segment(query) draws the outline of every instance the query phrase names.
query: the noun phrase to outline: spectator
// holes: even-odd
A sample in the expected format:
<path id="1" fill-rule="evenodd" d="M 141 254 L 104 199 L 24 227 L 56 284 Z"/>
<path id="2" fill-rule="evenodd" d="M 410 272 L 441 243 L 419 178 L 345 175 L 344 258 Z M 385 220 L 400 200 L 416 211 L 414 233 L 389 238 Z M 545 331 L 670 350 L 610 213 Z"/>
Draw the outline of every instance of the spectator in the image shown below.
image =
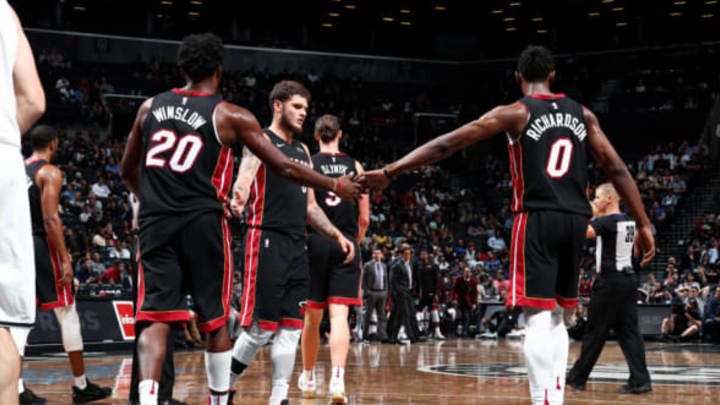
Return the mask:
<path id="1" fill-rule="evenodd" d="M 100 254 L 96 252 L 92 254 L 90 264 L 92 272 L 96 275 L 100 275 L 104 273 L 106 269 L 105 265 L 101 262 Z"/>
<path id="2" fill-rule="evenodd" d="M 472 272 L 469 268 L 465 268 L 463 274 L 454 280 L 452 290 L 452 296 L 453 304 L 458 310 L 462 323 L 462 329 L 458 336 L 467 337 L 469 334 L 470 319 L 471 320 L 474 312 L 477 308 L 477 280 L 472 277 Z"/>
<path id="3" fill-rule="evenodd" d="M 92 191 L 98 198 L 107 199 L 110 195 L 111 191 L 107 184 L 106 185 L 104 177 L 99 177 L 97 183 L 92 185 Z"/>
<path id="4" fill-rule="evenodd" d="M 128 260 L 131 258 L 131 254 L 129 250 L 124 242 L 120 241 L 117 246 L 111 247 L 108 254 L 111 259 L 123 259 Z"/>

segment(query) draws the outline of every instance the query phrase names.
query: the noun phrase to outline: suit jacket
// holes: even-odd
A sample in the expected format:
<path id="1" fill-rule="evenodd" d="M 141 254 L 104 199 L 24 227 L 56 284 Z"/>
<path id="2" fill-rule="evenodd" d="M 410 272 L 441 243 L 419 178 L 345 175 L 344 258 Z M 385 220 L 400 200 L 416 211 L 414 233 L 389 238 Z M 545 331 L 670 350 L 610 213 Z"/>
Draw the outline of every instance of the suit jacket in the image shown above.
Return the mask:
<path id="1" fill-rule="evenodd" d="M 460 306 L 465 307 L 471 307 L 477 304 L 477 286 L 478 282 L 476 278 L 470 277 L 467 282 L 462 275 L 455 278 L 452 289 L 452 299 L 457 301 Z"/>
<path id="2" fill-rule="evenodd" d="M 376 260 L 372 260 L 365 264 L 363 272 L 363 279 L 362 283 L 363 287 L 363 294 L 365 295 L 372 290 L 375 283 L 376 275 L 375 270 Z M 389 278 L 387 265 L 380 261 L 380 265 L 383 270 L 383 274 L 384 278 L 382 283 L 385 291 L 389 290 Z"/>
<path id="3" fill-rule="evenodd" d="M 407 270 L 404 263 L 401 259 L 397 259 L 391 264 L 390 271 L 390 294 L 394 297 L 402 297 L 400 296 L 412 297 L 410 281 Z M 414 275 L 412 279 L 415 279 Z"/>

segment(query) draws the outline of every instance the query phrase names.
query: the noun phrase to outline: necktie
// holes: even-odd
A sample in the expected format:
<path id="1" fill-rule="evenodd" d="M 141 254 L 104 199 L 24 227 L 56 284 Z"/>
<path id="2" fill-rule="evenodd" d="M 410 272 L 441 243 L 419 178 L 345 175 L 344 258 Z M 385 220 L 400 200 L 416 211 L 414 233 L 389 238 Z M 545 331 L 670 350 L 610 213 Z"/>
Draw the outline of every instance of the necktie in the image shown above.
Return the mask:
<path id="1" fill-rule="evenodd" d="M 383 290 L 383 281 L 382 268 L 380 263 L 376 262 L 375 267 L 375 276 L 374 289 L 379 290 Z"/>

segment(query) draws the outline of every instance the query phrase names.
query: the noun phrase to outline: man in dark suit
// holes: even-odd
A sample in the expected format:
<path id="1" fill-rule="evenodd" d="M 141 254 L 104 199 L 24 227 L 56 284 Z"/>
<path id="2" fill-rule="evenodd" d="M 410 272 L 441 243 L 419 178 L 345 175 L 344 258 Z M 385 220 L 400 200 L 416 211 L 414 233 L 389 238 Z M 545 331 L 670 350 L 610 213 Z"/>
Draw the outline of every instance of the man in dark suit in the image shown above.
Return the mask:
<path id="1" fill-rule="evenodd" d="M 469 324 L 473 314 L 477 307 L 477 280 L 472 275 L 472 271 L 469 267 L 465 267 L 463 276 L 458 276 L 454 281 L 452 289 L 452 298 L 453 304 L 457 307 L 458 312 L 462 319 L 462 323 L 463 327 L 460 336 L 468 336 Z"/>
<path id="2" fill-rule="evenodd" d="M 412 289 L 414 277 L 411 261 L 412 251 L 408 245 L 401 247 L 401 256 L 392 263 L 390 270 L 390 293 L 392 304 L 392 312 L 389 320 L 388 329 L 388 333 L 392 341 L 397 342 L 399 330 L 403 326 L 408 337 L 412 343 L 418 340 L 418 333 L 413 302 Z"/>
<path id="3" fill-rule="evenodd" d="M 365 302 L 365 321 L 363 327 L 363 337 L 369 338 L 368 332 L 373 311 L 376 311 L 377 317 L 377 328 L 376 337 L 380 340 L 387 340 L 387 321 L 385 307 L 387 301 L 389 281 L 388 277 L 387 266 L 382 262 L 383 254 L 381 250 L 377 249 L 373 251 L 373 260 L 365 264 L 363 276 L 363 294 Z"/>

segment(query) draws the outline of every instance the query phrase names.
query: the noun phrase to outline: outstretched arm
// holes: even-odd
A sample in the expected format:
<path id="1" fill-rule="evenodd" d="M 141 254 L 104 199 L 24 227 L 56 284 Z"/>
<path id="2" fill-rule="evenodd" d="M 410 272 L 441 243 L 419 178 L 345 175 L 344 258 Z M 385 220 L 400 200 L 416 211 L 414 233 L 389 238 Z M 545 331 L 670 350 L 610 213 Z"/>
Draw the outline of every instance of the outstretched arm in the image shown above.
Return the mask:
<path id="1" fill-rule="evenodd" d="M 357 237 L 358 243 L 364 238 L 368 228 L 369 224 L 370 207 L 369 200 L 369 193 L 363 193 L 360 197 L 358 201 L 359 218 L 358 219 L 358 233 Z M 364 169 L 360 162 L 356 161 L 356 173 L 360 174 L 364 173 Z"/>
<path id="2" fill-rule="evenodd" d="M 511 105 L 497 107 L 488 112 L 478 119 L 448 133 L 438 137 L 415 149 L 399 160 L 390 164 L 383 170 L 376 170 L 365 173 L 361 178 L 368 187 L 380 189 L 387 187 L 391 178 L 418 168 L 441 160 L 450 156 L 457 151 L 481 140 L 489 139 L 501 132 L 506 131 L 515 136 L 520 134 L 528 118 L 528 111 L 524 104 L 519 101 Z"/>
<path id="3" fill-rule="evenodd" d="M 13 70 L 13 83 L 16 101 L 16 118 L 21 134 L 23 134 L 31 128 L 34 124 L 43 114 L 46 108 L 46 103 L 44 91 L 38 75 L 32 51 L 17 15 L 12 11 L 18 36 L 17 54 Z"/>
<path id="4" fill-rule="evenodd" d="M 623 160 L 619 156 L 600 127 L 597 117 L 588 109 L 583 109 L 584 118 L 588 128 L 588 145 L 595 160 L 603 169 L 628 208 L 631 214 L 638 224 L 638 234 L 636 240 L 636 247 L 642 247 L 643 257 L 641 263 L 643 267 L 650 262 L 655 255 L 655 244 L 651 229 L 650 222 L 647 216 L 636 184 Z"/>
<path id="5" fill-rule="evenodd" d="M 125 186 L 140 200 L 139 172 L 140 168 L 140 163 L 142 152 L 142 131 L 141 129 L 152 103 L 152 98 L 145 100 L 139 109 L 129 135 L 120 165 L 120 175 Z"/>
<path id="6" fill-rule="evenodd" d="M 280 175 L 297 183 L 311 187 L 331 191 L 343 199 L 353 199 L 359 196 L 361 189 L 360 185 L 356 183 L 348 176 L 338 179 L 330 178 L 291 160 L 266 139 L 254 115 L 245 109 L 223 101 L 215 108 L 214 121 L 220 137 L 224 145 L 233 145 L 240 142 L 271 169 Z"/>

